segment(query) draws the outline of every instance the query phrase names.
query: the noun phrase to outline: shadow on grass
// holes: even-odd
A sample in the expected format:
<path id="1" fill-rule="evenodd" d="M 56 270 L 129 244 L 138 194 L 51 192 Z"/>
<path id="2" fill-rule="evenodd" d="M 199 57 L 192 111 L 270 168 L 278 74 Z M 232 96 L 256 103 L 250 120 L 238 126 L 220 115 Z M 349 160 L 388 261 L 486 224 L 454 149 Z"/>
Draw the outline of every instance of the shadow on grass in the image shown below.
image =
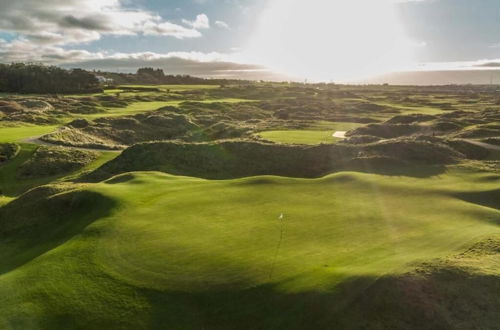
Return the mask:
<path id="1" fill-rule="evenodd" d="M 138 171 L 160 171 L 176 175 L 222 180 L 267 175 L 302 178 L 317 178 L 340 171 L 356 171 L 397 176 L 409 176 L 423 178 L 443 174 L 447 165 L 456 161 L 450 157 L 435 160 L 432 155 L 427 158 L 418 154 L 418 147 L 403 149 L 406 153 L 402 160 L 397 157 L 398 149 L 385 154 L 366 156 L 359 147 L 346 145 L 325 145 L 311 146 L 271 144 L 248 141 L 226 141 L 214 143 L 165 142 L 160 142 L 137 144 L 127 149 L 115 159 L 105 164 L 81 180 L 85 182 L 98 182 L 123 173 Z"/>
<path id="2" fill-rule="evenodd" d="M 209 288 L 201 292 L 171 292 L 145 291 L 153 308 L 151 328 L 156 329 L 174 328 L 179 329 L 413 329 L 496 329 L 500 323 L 500 300 L 498 296 L 500 285 L 500 274 L 497 270 L 500 253 L 500 239 L 497 235 L 478 242 L 464 252 L 454 256 L 425 263 L 407 274 L 378 277 L 365 276 L 353 277 L 328 290 L 293 293 L 286 292 L 271 284 L 242 290 Z"/>
<path id="3" fill-rule="evenodd" d="M 500 211 L 500 188 L 495 190 L 486 191 L 478 192 L 467 192 L 461 193 L 454 195 L 458 198 L 467 202 L 495 209 Z M 496 223 L 500 224 L 500 218 Z"/>
<path id="4" fill-rule="evenodd" d="M 426 178 L 436 176 L 446 172 L 446 167 L 444 164 L 424 165 L 417 166 L 413 164 L 395 159 L 384 157 L 372 157 L 368 158 L 356 158 L 345 164 L 343 170 L 383 175 L 388 176 L 405 176 L 417 178 Z"/>
<path id="5" fill-rule="evenodd" d="M 329 292 L 282 293 L 270 285 L 241 291 L 208 291 L 201 293 L 172 293 L 150 292 L 148 296 L 151 304 L 154 308 L 151 329 L 337 329 L 451 329 L 458 328 L 471 329 L 475 328 L 492 329 L 500 323 L 498 292 L 500 285 L 500 276 L 472 274 L 458 268 L 439 268 L 424 276 L 410 274 L 397 277 L 385 277 L 378 279 L 370 277 L 355 278 Z"/>
<path id="6" fill-rule="evenodd" d="M 115 205 L 113 200 L 95 192 L 85 191 L 77 191 L 65 192 L 63 188 L 44 186 L 30 191 L 17 199 L 0 208 L 0 275 L 8 272 L 53 249 L 67 241 L 77 234 L 94 221 L 109 214 Z"/>

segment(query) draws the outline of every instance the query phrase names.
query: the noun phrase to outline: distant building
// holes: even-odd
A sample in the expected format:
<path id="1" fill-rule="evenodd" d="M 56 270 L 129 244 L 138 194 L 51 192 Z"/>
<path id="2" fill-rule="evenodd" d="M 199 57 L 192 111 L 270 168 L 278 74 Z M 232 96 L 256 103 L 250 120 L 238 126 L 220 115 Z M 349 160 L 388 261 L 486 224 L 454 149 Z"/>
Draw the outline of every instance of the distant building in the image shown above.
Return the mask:
<path id="1" fill-rule="evenodd" d="M 110 78 L 107 78 L 103 76 L 96 76 L 96 79 L 100 82 L 98 83 L 105 84 L 109 84 L 113 83 L 114 80 Z"/>

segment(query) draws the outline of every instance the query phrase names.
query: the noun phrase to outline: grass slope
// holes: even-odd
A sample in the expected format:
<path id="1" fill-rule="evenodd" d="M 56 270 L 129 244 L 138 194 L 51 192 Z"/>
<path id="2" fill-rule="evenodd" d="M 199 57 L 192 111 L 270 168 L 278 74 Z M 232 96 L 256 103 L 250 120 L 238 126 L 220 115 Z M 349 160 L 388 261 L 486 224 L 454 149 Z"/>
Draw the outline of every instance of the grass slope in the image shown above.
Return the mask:
<path id="1" fill-rule="evenodd" d="M 223 328 L 294 329 L 343 327 L 343 322 L 371 320 L 362 313 L 374 307 L 371 303 L 355 303 L 379 277 L 402 276 L 422 262 L 459 253 L 480 239 L 499 233 L 500 205 L 493 197 L 489 206 L 475 204 L 476 196 L 496 196 L 500 175 L 456 170 L 443 175 L 425 179 L 401 177 L 396 180 L 386 176 L 345 172 L 314 180 L 271 177 L 260 177 L 221 181 L 211 181 L 149 172 L 126 174 L 116 177 L 105 183 L 77 187 L 57 187 L 34 191 L 0 209 L 0 234 L 10 238 L 0 240 L 0 328 L 13 329 L 132 328 L 219 329 Z M 402 318 L 401 310 L 412 309 L 411 302 L 401 299 L 402 309 L 391 309 L 388 318 Z M 475 327 L 494 321 L 495 313 L 487 313 L 480 319 L 469 318 Z M 443 301 L 453 300 L 454 288 L 442 287 L 440 292 Z M 452 316 L 438 325 L 453 327 L 455 320 Z M 383 321 L 375 319 L 372 328 L 383 328 Z M 491 265 L 489 271 L 498 275 L 498 269 Z M 494 298 L 495 292 L 490 290 L 485 298 Z M 356 308 L 351 314 L 345 314 L 352 304 Z M 21 244 L 23 255 L 18 253 Z"/>
<path id="2" fill-rule="evenodd" d="M 97 158 L 93 159 L 82 168 L 57 171 L 57 174 L 51 175 L 47 173 L 43 174 L 39 171 L 44 167 L 39 164 L 34 165 L 41 168 L 34 168 L 33 171 L 38 172 L 34 177 L 30 175 L 26 176 L 21 175 L 23 170 L 30 164 L 34 164 L 34 159 L 37 149 L 46 147 L 41 147 L 31 144 L 21 144 L 20 150 L 16 157 L 1 165 L 0 168 L 0 204 L 3 204 L 2 200 L 7 201 L 7 197 L 14 197 L 34 187 L 54 182 L 75 179 L 84 173 L 92 171 L 118 156 L 118 153 L 108 152 L 98 153 Z M 71 150 L 66 151 L 71 153 Z"/>

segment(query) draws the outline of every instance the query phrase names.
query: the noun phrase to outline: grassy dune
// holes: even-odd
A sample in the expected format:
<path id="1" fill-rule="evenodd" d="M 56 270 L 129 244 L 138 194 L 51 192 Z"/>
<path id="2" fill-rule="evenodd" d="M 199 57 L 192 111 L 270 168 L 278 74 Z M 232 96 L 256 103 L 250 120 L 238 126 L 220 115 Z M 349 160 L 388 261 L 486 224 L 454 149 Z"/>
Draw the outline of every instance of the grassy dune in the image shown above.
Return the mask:
<path id="1" fill-rule="evenodd" d="M 0 243 L 0 328 L 119 328 L 234 329 L 251 324 L 257 328 L 329 328 L 348 320 L 345 311 L 370 286 L 382 276 L 400 276 L 422 262 L 457 254 L 480 239 L 499 233 L 500 210 L 497 197 L 500 175 L 455 170 L 439 177 L 425 178 L 393 177 L 345 172 L 313 180 L 272 177 L 260 177 L 221 181 L 212 181 L 150 172 L 125 174 L 100 184 L 68 187 L 74 191 L 66 192 L 56 189 L 48 194 L 34 192 L 0 209 L 0 236 L 9 235 Z M 476 271 L 499 272 L 486 263 Z"/>
<path id="2" fill-rule="evenodd" d="M 104 108 L 105 112 L 101 113 L 85 115 L 79 115 L 78 117 L 93 119 L 111 117 L 127 116 L 142 113 L 144 113 L 160 109 L 160 108 L 170 106 L 179 106 L 180 104 L 190 100 L 186 100 L 172 101 L 161 101 L 139 102 L 135 102 L 125 107 L 119 108 Z M 224 98 L 218 99 L 195 100 L 192 102 L 207 103 L 215 103 L 217 102 L 232 103 L 249 102 L 250 100 L 241 99 L 233 98 Z"/>
<path id="3" fill-rule="evenodd" d="M 27 163 L 32 159 L 35 152 L 39 147 L 32 144 L 21 144 L 21 148 L 19 154 L 13 159 L 2 166 L 0 166 L 0 206 L 3 198 L 6 202 L 8 200 L 6 196 L 11 197 L 17 196 L 27 190 L 37 186 L 59 181 L 73 179 L 85 172 L 92 171 L 118 156 L 118 153 L 108 152 L 99 153 L 98 157 L 87 165 L 80 169 L 67 172 L 63 172 L 56 175 L 44 176 L 24 177 L 20 175 L 22 165 Z"/>

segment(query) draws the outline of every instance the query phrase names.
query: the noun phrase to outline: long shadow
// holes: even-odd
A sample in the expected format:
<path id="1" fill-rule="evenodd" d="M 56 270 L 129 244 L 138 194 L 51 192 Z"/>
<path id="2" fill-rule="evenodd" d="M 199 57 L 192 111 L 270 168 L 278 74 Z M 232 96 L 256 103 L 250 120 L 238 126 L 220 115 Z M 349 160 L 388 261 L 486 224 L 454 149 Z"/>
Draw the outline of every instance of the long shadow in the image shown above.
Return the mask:
<path id="1" fill-rule="evenodd" d="M 150 329 L 367 329 L 496 329 L 500 323 L 500 302 L 498 295 L 500 284 L 500 274 L 496 272 L 482 272 L 482 267 L 493 269 L 497 262 L 492 256 L 500 256 L 500 237 L 494 236 L 478 242 L 464 252 L 455 256 L 422 264 L 409 273 L 379 277 L 365 276 L 352 277 L 336 286 L 318 291 L 313 290 L 297 293 L 285 292 L 275 285 L 264 285 L 241 290 L 217 287 L 195 292 L 165 292 L 149 290 L 144 292 L 153 308 Z"/>
<path id="2" fill-rule="evenodd" d="M 6 205 L 0 208 L 0 275 L 8 272 L 55 248 L 69 240 L 94 221 L 109 214 L 115 205 L 115 201 L 100 194 L 88 191 L 77 191 L 67 192 L 55 191 L 49 187 L 41 187 L 32 190 Z"/>
<path id="3" fill-rule="evenodd" d="M 255 176 L 268 175 L 303 178 L 317 178 L 329 174 L 341 171 L 355 171 L 396 176 L 409 176 L 423 178 L 442 174 L 446 169 L 445 165 L 431 159 L 426 162 L 418 162 L 414 163 L 387 156 L 369 157 L 359 157 L 360 148 L 348 145 L 325 145 L 311 146 L 271 144 L 246 141 L 227 141 L 214 143 L 193 143 L 165 142 L 138 144 L 124 151 L 121 155 L 81 179 L 85 182 L 95 182 L 107 179 L 118 174 L 136 171 L 163 171 L 171 174 L 221 180 Z"/>
<path id="4" fill-rule="evenodd" d="M 411 274 L 394 277 L 385 277 L 378 279 L 371 277 L 358 277 L 329 291 L 311 291 L 299 293 L 285 293 L 272 286 L 263 286 L 241 291 L 208 290 L 201 293 L 163 292 L 149 292 L 147 295 L 153 307 L 151 329 L 358 329 L 451 329 L 464 325 L 460 328 L 475 328 L 494 329 L 500 320 L 498 313 L 500 306 L 497 294 L 500 283 L 500 276 L 473 274 L 454 268 L 444 268 L 435 270 L 422 277 Z"/>
<path id="5" fill-rule="evenodd" d="M 467 202 L 495 209 L 500 211 L 500 189 L 495 189 L 495 190 L 476 192 L 466 192 L 455 194 L 456 197 Z M 500 223 L 500 218 L 497 222 Z"/>
<path id="6" fill-rule="evenodd" d="M 416 178 L 428 178 L 440 175 L 446 172 L 446 165 L 427 165 L 417 166 L 409 164 L 377 164 L 370 160 L 364 160 L 353 164 L 349 164 L 342 169 L 345 171 L 349 171 L 376 174 L 388 176 L 404 176 Z"/>

